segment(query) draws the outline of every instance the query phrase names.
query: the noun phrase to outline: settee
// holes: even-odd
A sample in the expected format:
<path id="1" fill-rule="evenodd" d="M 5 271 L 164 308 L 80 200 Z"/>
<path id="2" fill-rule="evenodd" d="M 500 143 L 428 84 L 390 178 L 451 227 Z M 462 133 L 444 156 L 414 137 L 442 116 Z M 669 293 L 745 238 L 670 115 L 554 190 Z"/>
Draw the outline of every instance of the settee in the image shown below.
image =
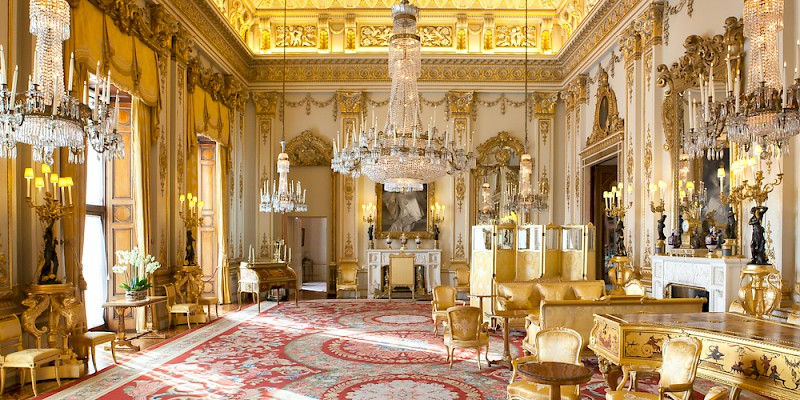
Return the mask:
<path id="1" fill-rule="evenodd" d="M 606 295 L 604 281 L 600 280 L 588 281 L 584 280 L 574 281 L 562 281 L 556 278 L 542 278 L 534 280 L 524 281 L 495 282 L 496 288 L 496 294 L 494 308 L 490 314 L 499 316 L 504 315 L 510 316 L 509 327 L 525 327 L 524 318 L 529 315 L 539 316 L 541 302 L 547 300 L 561 299 L 566 300 L 591 299 L 600 298 Z"/>

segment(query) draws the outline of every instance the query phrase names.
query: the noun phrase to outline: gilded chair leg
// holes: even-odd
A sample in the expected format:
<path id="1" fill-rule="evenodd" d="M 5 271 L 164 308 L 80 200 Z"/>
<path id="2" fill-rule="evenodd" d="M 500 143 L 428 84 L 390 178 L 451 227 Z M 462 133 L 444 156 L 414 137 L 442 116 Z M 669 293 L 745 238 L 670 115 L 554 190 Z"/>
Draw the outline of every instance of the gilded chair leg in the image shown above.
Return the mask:
<path id="1" fill-rule="evenodd" d="M 2 395 L 4 390 L 5 382 L 5 369 L 1 367 L 0 368 L 0 395 Z"/>
<path id="2" fill-rule="evenodd" d="M 61 362 L 59 357 L 55 361 L 55 376 L 59 387 L 61 386 L 60 377 L 60 366 Z"/>
<path id="3" fill-rule="evenodd" d="M 480 371 L 482 367 L 481 366 L 480 358 L 481 352 L 481 347 L 478 347 L 477 350 L 477 360 L 479 368 Z"/>
<path id="4" fill-rule="evenodd" d="M 91 345 L 90 348 L 90 355 L 92 359 L 92 363 L 94 368 L 95 373 L 99 372 L 98 371 L 96 363 L 95 345 Z"/>
<path id="5" fill-rule="evenodd" d="M 38 396 L 38 393 L 36 383 L 36 374 L 35 367 L 34 367 L 30 369 L 31 377 L 32 388 L 33 390 L 34 396 Z"/>
<path id="6" fill-rule="evenodd" d="M 488 366 L 491 366 L 491 363 L 489 359 L 488 358 L 489 348 L 488 344 L 487 344 L 485 352 L 485 359 L 487 363 Z"/>
<path id="7" fill-rule="evenodd" d="M 112 341 L 110 346 L 111 348 L 112 359 L 116 365 L 118 363 L 116 358 L 115 349 L 115 342 L 117 341 Z"/>
<path id="8" fill-rule="evenodd" d="M 191 329 L 190 312 L 187 312 L 186 316 L 187 320 L 187 323 L 188 329 Z"/>
<path id="9" fill-rule="evenodd" d="M 454 354 L 454 348 L 451 347 L 449 350 L 449 368 L 452 369 Z"/>
<path id="10" fill-rule="evenodd" d="M 26 369 L 22 368 L 20 373 L 21 376 L 20 381 L 20 387 L 24 387 L 26 379 Z"/>
<path id="11" fill-rule="evenodd" d="M 172 326 L 172 315 L 171 311 L 168 315 L 168 328 L 169 330 Z"/>

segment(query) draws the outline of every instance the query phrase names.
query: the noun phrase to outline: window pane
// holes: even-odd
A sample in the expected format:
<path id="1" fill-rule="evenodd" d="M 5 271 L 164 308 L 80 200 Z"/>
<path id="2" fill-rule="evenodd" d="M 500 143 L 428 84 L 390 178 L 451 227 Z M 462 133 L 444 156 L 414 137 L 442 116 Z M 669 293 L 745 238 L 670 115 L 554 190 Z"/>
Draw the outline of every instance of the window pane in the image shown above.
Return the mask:
<path id="1" fill-rule="evenodd" d="M 105 185 L 105 166 L 106 162 L 93 150 L 91 146 L 87 146 L 87 159 L 86 157 L 87 170 L 86 182 L 87 186 L 86 192 L 87 200 L 87 204 L 92 205 L 104 205 Z"/>
<path id="2" fill-rule="evenodd" d="M 107 290 L 106 286 L 107 278 L 106 254 L 105 245 L 97 245 L 106 243 L 101 216 L 87 214 L 85 224 L 85 233 L 82 260 L 83 268 L 83 276 L 87 285 L 85 296 L 87 323 L 89 329 L 105 324 L 103 305 L 107 296 Z"/>

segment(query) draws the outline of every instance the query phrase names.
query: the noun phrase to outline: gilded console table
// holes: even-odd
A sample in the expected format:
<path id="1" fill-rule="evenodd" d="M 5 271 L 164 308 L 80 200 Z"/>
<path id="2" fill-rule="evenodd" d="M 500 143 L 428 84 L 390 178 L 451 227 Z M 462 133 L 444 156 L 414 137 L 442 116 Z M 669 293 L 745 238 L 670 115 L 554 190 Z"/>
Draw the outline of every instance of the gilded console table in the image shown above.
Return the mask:
<path id="1" fill-rule="evenodd" d="M 117 338 L 114 345 L 117 350 L 127 350 L 138 351 L 141 347 L 132 344 L 132 340 L 148 333 L 152 330 L 157 323 L 157 317 L 155 311 L 155 304 L 168 301 L 166 296 L 151 296 L 143 300 L 131 301 L 124 299 L 113 299 L 103 304 L 102 308 L 112 308 L 116 311 L 118 318 Z M 128 308 L 135 308 L 148 306 L 152 320 L 152 325 L 143 333 L 139 334 L 135 337 L 126 337 L 125 314 Z M 145 320 L 147 317 L 147 313 L 145 313 Z"/>
<path id="2" fill-rule="evenodd" d="M 742 389 L 779 399 L 796 400 L 800 391 L 800 328 L 788 324 L 732 313 L 688 313 L 684 314 L 626 314 L 622 315 L 596 314 L 590 337 L 589 348 L 597 354 L 600 368 L 610 388 L 615 388 L 621 375 L 620 366 L 624 364 L 633 365 L 656 366 L 661 363 L 661 345 L 670 338 L 689 335 L 701 339 L 703 346 L 700 362 L 697 372 L 698 376 L 732 386 L 731 399 L 737 399 Z"/>

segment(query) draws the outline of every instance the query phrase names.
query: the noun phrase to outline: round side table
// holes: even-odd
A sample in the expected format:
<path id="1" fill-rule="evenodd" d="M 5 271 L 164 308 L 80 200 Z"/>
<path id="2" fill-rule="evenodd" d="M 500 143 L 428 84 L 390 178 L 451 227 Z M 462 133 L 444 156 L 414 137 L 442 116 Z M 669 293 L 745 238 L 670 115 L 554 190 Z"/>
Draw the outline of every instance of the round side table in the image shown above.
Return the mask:
<path id="1" fill-rule="evenodd" d="M 560 386 L 564 385 L 577 385 L 585 383 L 589 381 L 594 374 L 590 369 L 580 365 L 557 362 L 531 362 L 522 364 L 518 366 L 518 372 L 533 382 L 550 386 L 550 400 L 561 400 Z"/>

